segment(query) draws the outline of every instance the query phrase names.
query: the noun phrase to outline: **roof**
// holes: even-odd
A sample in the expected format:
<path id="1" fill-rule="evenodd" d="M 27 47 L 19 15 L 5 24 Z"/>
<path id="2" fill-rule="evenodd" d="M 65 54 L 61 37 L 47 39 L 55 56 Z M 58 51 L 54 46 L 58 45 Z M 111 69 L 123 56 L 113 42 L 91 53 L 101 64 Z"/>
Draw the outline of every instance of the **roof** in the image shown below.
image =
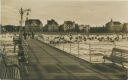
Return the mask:
<path id="1" fill-rule="evenodd" d="M 64 23 L 66 24 L 73 25 L 75 23 L 71 21 L 65 21 Z"/>
<path id="2" fill-rule="evenodd" d="M 35 23 L 40 25 L 41 24 L 43 23 L 38 19 L 30 19 L 25 21 L 25 25 L 28 24 L 30 24 L 34 22 Z"/>
<path id="3" fill-rule="evenodd" d="M 121 23 L 116 21 L 114 22 L 113 23 L 113 24 L 118 25 L 122 24 Z"/>
<path id="4" fill-rule="evenodd" d="M 47 24 L 51 24 L 49 25 L 53 24 L 58 25 L 58 23 L 53 19 L 50 20 L 49 21 L 48 19 Z"/>
<path id="5" fill-rule="evenodd" d="M 29 19 L 26 21 L 41 21 L 38 19 Z"/>
<path id="6" fill-rule="evenodd" d="M 123 24 L 118 21 L 115 21 L 111 22 L 111 21 L 105 24 L 107 25 L 111 23 L 113 23 L 115 25 L 119 25 Z"/>

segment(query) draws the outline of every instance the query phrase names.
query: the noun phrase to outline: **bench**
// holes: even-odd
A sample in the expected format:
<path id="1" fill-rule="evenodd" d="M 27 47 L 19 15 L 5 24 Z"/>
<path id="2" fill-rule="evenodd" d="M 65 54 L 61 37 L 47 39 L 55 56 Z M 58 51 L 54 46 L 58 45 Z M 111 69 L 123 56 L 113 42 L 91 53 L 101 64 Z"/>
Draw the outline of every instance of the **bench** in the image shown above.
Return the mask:
<path id="1" fill-rule="evenodd" d="M 111 52 L 110 56 L 104 56 L 103 59 L 105 60 L 106 59 L 114 63 L 114 64 L 118 64 L 123 66 L 124 68 L 124 64 L 128 64 L 128 50 L 116 48 L 113 48 L 112 53 Z"/>

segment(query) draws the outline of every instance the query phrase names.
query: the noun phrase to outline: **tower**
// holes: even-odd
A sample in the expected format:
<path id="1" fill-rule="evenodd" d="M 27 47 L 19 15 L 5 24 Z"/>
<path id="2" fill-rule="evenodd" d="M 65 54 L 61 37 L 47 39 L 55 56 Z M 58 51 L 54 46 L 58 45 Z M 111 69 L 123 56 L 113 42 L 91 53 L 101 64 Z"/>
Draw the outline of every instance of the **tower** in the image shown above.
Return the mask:
<path id="1" fill-rule="evenodd" d="M 114 26 L 113 21 L 113 20 L 112 17 L 109 25 L 109 31 L 112 32 L 114 28 L 113 24 Z"/>

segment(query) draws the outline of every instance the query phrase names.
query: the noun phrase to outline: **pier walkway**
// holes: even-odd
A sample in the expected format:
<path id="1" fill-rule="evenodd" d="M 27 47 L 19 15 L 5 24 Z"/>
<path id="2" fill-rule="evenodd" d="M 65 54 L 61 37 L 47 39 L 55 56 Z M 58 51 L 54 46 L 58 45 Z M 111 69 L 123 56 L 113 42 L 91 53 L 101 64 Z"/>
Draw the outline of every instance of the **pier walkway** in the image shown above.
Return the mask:
<path id="1" fill-rule="evenodd" d="M 42 42 L 38 40 L 34 39 L 31 39 L 27 41 L 28 45 L 28 63 L 25 68 L 26 69 L 21 70 L 21 78 L 24 80 L 125 80 L 126 72 L 121 68 L 117 66 L 110 64 L 98 64 L 90 63 L 65 52 L 58 49 Z M 23 64 L 20 66 L 24 66 Z"/>

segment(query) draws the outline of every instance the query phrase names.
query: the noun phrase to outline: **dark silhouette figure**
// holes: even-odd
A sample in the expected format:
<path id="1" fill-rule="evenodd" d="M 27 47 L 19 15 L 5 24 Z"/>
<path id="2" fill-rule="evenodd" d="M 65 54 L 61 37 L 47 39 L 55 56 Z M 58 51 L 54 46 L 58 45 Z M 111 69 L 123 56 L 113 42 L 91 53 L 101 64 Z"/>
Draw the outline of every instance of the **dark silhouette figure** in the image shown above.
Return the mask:
<path id="1" fill-rule="evenodd" d="M 27 37 L 27 33 L 25 31 L 23 35 L 24 37 L 25 40 Z"/>
<path id="2" fill-rule="evenodd" d="M 32 33 L 32 38 L 33 40 L 35 35 L 33 31 Z"/>

